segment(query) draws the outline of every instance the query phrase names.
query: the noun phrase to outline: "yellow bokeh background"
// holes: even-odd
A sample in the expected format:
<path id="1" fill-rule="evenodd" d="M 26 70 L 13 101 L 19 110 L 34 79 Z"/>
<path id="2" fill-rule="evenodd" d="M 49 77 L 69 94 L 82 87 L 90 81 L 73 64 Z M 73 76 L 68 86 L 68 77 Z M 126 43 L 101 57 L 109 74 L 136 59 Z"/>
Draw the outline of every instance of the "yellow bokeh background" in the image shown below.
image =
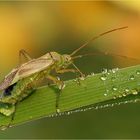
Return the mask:
<path id="1" fill-rule="evenodd" d="M 128 28 L 124 30 L 111 33 L 91 43 L 85 48 L 78 53 L 80 54 L 95 52 L 109 52 L 139 59 L 135 61 L 129 58 L 126 59 L 115 56 L 91 56 L 80 59 L 75 62 L 82 71 L 87 74 L 94 72 L 100 72 L 102 68 L 124 67 L 139 64 L 140 54 L 140 1 L 133 1 L 129 0 L 129 1 L 54 1 L 38 2 L 40 1 L 33 2 L 0 2 L 0 69 L 1 79 L 13 68 L 19 63 L 19 56 L 18 54 L 20 49 L 25 49 L 34 59 L 50 51 L 56 51 L 60 53 L 70 53 L 87 41 L 90 37 L 108 30 L 124 26 L 128 26 Z M 138 104 L 125 105 L 125 107 L 117 107 L 95 111 L 89 111 L 75 114 L 70 116 L 66 116 L 55 118 L 44 119 L 33 122 L 13 128 L 0 133 L 0 138 L 140 138 L 139 131 L 140 126 L 139 119 L 140 114 L 139 109 L 140 105 Z"/>

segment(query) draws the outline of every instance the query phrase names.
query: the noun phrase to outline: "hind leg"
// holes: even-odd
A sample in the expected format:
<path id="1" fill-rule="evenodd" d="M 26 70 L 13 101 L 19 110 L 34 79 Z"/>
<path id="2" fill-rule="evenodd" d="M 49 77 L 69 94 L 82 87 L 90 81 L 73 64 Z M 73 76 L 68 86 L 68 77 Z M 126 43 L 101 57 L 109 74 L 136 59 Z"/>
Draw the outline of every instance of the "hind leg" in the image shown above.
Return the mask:
<path id="1" fill-rule="evenodd" d="M 18 103 L 15 104 L 15 109 L 12 115 L 11 114 L 11 119 L 8 125 L 7 124 L 7 128 L 11 127 L 11 125 L 15 117 L 16 109 L 17 109 L 17 105 Z"/>
<path id="2" fill-rule="evenodd" d="M 15 105 L 9 104 L 1 104 L 4 106 L 0 108 L 0 113 L 3 114 L 3 115 L 8 117 L 8 116 L 12 117 L 10 118 L 10 122 L 7 124 L 1 125 L 0 128 L 2 130 L 4 130 L 10 127 L 12 122 L 14 119 L 15 114 L 16 110 L 16 103 Z"/>

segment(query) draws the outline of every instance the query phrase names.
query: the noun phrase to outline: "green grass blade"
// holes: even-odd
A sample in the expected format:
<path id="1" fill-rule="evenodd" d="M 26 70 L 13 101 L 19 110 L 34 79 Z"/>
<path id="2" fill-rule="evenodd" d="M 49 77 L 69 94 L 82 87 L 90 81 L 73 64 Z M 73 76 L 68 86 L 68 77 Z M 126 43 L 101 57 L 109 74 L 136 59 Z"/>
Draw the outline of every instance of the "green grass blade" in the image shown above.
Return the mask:
<path id="1" fill-rule="evenodd" d="M 104 73 L 89 76 L 84 80 L 82 80 L 80 85 L 79 86 L 75 80 L 66 81 L 66 86 L 63 90 L 59 100 L 59 106 L 61 113 L 65 112 L 66 111 L 76 110 L 82 107 L 89 109 L 94 108 L 96 109 L 115 105 L 116 104 L 128 103 L 132 102 L 136 102 L 140 100 L 140 96 L 138 93 L 140 90 L 140 65 L 136 65 L 138 66 L 127 67 L 129 68 L 124 68 L 119 70 L 115 69 L 107 71 L 104 71 Z M 14 120 L 12 121 L 12 125 L 16 125 L 30 121 L 38 119 L 42 117 L 50 116 L 56 114 L 56 98 L 58 94 L 58 91 L 55 85 L 53 86 L 54 85 L 47 87 L 49 86 L 39 88 L 29 97 L 27 98 L 23 101 L 18 104 Z M 0 125 L 4 125 L 8 124 L 11 118 L 12 117 L 6 117 L 1 115 L 0 118 Z"/>

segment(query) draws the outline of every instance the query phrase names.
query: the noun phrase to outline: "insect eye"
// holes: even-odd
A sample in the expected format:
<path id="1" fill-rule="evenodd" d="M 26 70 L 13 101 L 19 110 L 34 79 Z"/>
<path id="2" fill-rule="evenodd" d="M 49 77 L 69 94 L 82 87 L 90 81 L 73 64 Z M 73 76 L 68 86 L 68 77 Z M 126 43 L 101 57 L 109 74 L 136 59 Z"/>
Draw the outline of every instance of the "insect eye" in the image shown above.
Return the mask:
<path id="1" fill-rule="evenodd" d="M 66 56 L 66 61 L 68 61 L 68 58 Z"/>

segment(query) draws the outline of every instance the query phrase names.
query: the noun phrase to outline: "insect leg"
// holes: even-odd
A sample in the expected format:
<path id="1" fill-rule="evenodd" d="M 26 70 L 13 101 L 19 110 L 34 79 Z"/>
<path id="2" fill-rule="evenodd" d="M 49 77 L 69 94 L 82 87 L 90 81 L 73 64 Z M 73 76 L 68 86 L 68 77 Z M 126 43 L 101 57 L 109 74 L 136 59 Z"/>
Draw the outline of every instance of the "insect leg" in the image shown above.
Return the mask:
<path id="1" fill-rule="evenodd" d="M 48 74 L 47 79 L 48 79 L 52 81 L 56 84 L 57 84 L 59 89 L 60 89 L 60 92 L 58 92 L 56 100 L 56 112 L 59 113 L 60 112 L 59 105 L 59 101 L 60 95 L 62 91 L 62 90 L 64 87 L 64 82 L 59 79 L 59 78 L 49 75 Z"/>
<path id="2" fill-rule="evenodd" d="M 57 70 L 56 68 L 56 73 L 59 73 L 60 74 L 68 72 L 77 73 L 78 71 L 74 69 L 63 69 Z"/>
<path id="3" fill-rule="evenodd" d="M 76 74 L 77 81 L 78 84 L 81 85 L 80 79 L 83 78 L 84 78 L 84 74 L 81 75 L 81 72 L 80 75 L 81 77 L 79 79 L 79 75 L 77 75 L 78 72 L 80 72 L 76 69 L 63 69 L 57 70 L 56 68 L 56 73 L 62 74 L 67 72 L 71 72 Z"/>
<path id="4" fill-rule="evenodd" d="M 26 57 L 27 61 L 30 61 L 32 59 L 28 53 L 23 49 L 19 51 L 19 64 L 22 64 L 22 57 L 23 55 L 25 59 Z"/>
<path id="5" fill-rule="evenodd" d="M 15 104 L 15 109 L 11 117 L 11 119 L 7 127 L 7 128 L 11 127 L 11 124 L 14 119 L 17 107 L 17 105 L 18 103 Z"/>
<path id="6" fill-rule="evenodd" d="M 85 76 L 73 62 L 72 64 L 75 68 L 80 74 L 80 76 L 84 78 Z"/>
<path id="7" fill-rule="evenodd" d="M 58 77 L 53 77 L 55 76 L 48 75 L 47 78 L 48 79 L 52 81 L 56 84 L 57 84 L 60 90 L 62 90 L 64 87 L 64 82 L 59 79 Z"/>

